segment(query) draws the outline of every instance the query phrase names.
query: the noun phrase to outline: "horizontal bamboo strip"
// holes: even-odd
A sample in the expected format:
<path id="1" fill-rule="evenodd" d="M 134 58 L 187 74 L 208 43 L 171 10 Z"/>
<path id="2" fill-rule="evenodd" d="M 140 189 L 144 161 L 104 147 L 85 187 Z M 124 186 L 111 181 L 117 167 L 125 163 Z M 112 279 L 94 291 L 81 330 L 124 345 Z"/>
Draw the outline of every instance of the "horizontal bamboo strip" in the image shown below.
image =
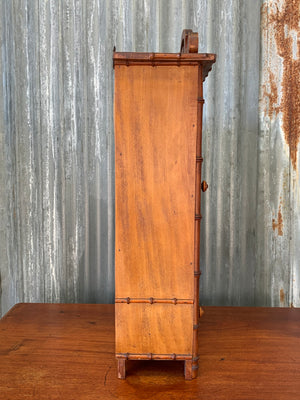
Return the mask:
<path id="1" fill-rule="evenodd" d="M 196 65 L 200 64 L 202 63 L 196 60 L 183 60 L 179 59 L 169 60 L 151 60 L 149 59 L 145 60 L 139 59 L 141 60 L 128 60 L 122 59 L 124 60 L 115 60 L 114 62 L 114 66 L 117 65 L 135 66 L 139 65 L 140 66 L 144 65 L 157 66 L 174 66 L 179 65 L 177 66 L 186 65 L 191 65 L 189 66 Z M 208 72 L 212 69 L 210 67 L 210 69 Z"/>
<path id="2" fill-rule="evenodd" d="M 183 61 L 187 61 L 200 63 L 208 63 L 213 64 L 216 59 L 216 54 L 198 53 L 153 53 L 139 52 L 141 53 L 133 52 L 114 52 L 113 59 L 115 64 L 119 63 L 125 60 L 146 62 L 147 61 L 176 61 L 178 60 Z"/>
<path id="3" fill-rule="evenodd" d="M 144 354 L 124 353 L 116 353 L 116 358 L 120 359 L 131 360 L 192 360 L 192 355 L 190 354 L 174 354 L 176 353 L 170 354 L 158 354 L 148 353 Z"/>
<path id="4" fill-rule="evenodd" d="M 156 303 L 175 304 L 173 305 L 180 304 L 194 304 L 194 300 L 192 299 L 180 299 L 172 298 L 174 299 L 169 299 L 151 298 L 153 297 L 147 298 L 132 298 L 129 297 L 125 298 L 117 298 L 115 299 L 115 303 L 128 303 L 126 304 L 135 303 L 148 303 L 152 304 Z"/>

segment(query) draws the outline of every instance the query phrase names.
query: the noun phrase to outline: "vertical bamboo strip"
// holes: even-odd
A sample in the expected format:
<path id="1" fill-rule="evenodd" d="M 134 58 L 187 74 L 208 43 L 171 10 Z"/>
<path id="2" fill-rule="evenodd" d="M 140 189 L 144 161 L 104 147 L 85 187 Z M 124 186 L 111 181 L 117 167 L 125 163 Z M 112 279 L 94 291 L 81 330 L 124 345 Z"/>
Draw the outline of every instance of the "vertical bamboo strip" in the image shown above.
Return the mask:
<path id="1" fill-rule="evenodd" d="M 192 373 L 192 378 L 196 378 L 198 374 L 198 335 L 199 313 L 199 289 L 200 267 L 199 263 L 200 261 L 200 226 L 201 218 L 195 218 L 194 254 L 194 302 L 193 323 L 194 327 L 193 332 L 193 350 Z M 203 91 L 202 87 L 203 83 L 202 65 L 199 65 L 198 74 L 198 88 L 197 111 L 197 128 L 196 151 L 196 158 L 195 162 L 196 166 L 195 199 L 195 215 L 200 215 L 201 211 L 201 172 L 202 162 L 197 162 L 197 159 L 202 159 L 202 119 L 203 97 Z"/>

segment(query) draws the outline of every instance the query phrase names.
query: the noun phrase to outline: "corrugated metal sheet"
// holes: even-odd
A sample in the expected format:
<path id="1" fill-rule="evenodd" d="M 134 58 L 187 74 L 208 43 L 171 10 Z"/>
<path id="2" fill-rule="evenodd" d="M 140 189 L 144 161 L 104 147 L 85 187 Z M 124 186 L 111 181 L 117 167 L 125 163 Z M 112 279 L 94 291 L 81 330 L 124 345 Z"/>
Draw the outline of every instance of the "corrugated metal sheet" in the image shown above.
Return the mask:
<path id="1" fill-rule="evenodd" d="M 300 3 L 296 0 L 270 0 L 264 2 L 262 9 L 262 50 L 260 104 L 259 173 L 258 177 L 259 187 L 259 199 L 260 209 L 259 220 L 264 221 L 259 225 L 261 241 L 258 249 L 259 263 L 263 265 L 270 274 L 261 273 L 260 288 L 270 285 L 271 305 L 300 305 L 300 278 L 299 271 L 300 249 L 299 242 L 300 238 L 299 179 L 299 161 L 298 152 L 300 133 L 300 36 Z"/>
<path id="2" fill-rule="evenodd" d="M 266 0 L 262 8 L 260 0 L 245 1 L 231 0 L 218 1 L 198 0 L 62 0 L 3 0 L 0 4 L 1 81 L 0 86 L 0 184 L 0 287 L 2 313 L 18 301 L 112 302 L 114 297 L 114 166 L 112 49 L 115 44 L 118 51 L 155 51 L 178 52 L 182 28 L 190 28 L 199 32 L 200 51 L 218 53 L 218 60 L 205 83 L 206 102 L 204 116 L 203 176 L 211 186 L 203 197 L 202 211 L 203 215 L 201 241 L 201 300 L 202 304 L 237 305 L 299 305 L 299 252 L 300 226 L 299 222 L 298 129 L 293 117 L 299 110 L 286 104 L 289 93 L 299 107 L 299 88 L 292 79 L 289 86 L 288 75 L 297 76 L 299 68 L 299 30 L 296 26 L 299 10 L 297 1 Z M 286 46 L 290 56 L 284 56 L 281 46 Z"/>
<path id="3" fill-rule="evenodd" d="M 201 277 L 201 300 L 204 304 L 245 305 L 264 304 L 261 292 L 256 288 L 256 274 L 262 267 L 257 264 L 257 187 L 258 109 L 260 37 L 260 1 L 226 1 L 224 2 L 207 2 L 205 16 L 200 9 L 198 26 L 202 26 L 202 17 L 206 23 L 206 28 L 202 33 L 203 47 L 218 54 L 217 63 L 207 81 L 205 94 L 206 100 L 204 123 L 204 165 L 203 177 L 211 184 L 208 192 L 204 195 L 201 243 L 201 260 L 203 273 Z M 267 286 L 262 289 L 270 293 L 271 287 Z"/>

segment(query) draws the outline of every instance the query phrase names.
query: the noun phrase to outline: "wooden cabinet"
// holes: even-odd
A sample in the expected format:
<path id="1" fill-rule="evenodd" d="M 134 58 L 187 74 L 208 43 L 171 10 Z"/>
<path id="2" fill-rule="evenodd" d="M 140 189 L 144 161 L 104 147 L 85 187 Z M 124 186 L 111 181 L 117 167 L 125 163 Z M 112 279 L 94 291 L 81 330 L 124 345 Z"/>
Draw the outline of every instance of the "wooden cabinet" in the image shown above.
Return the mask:
<path id="1" fill-rule="evenodd" d="M 115 248 L 115 285 L 116 351 L 119 378 L 125 378 L 125 359 L 185 360 L 185 379 L 191 379 L 197 376 L 198 360 L 199 280 L 200 274 L 199 263 L 201 167 L 202 163 L 201 145 L 202 131 L 203 82 L 216 59 L 214 54 L 198 54 L 198 35 L 189 30 L 183 30 L 181 52 L 176 54 L 156 53 L 124 53 L 114 52 L 115 85 L 114 104 L 115 138 L 115 188 L 116 198 L 115 215 L 116 225 Z"/>

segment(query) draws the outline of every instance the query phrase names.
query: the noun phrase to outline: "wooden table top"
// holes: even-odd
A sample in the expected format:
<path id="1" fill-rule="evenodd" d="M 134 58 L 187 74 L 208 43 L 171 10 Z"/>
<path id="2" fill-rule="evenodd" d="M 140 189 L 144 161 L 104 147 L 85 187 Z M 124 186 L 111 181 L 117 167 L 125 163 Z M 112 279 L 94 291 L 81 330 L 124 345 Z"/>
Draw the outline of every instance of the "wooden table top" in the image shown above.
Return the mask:
<path id="1" fill-rule="evenodd" d="M 201 320 L 199 339 L 200 350 L 199 377 L 192 381 L 184 381 L 183 362 L 177 361 L 127 361 L 127 380 L 117 380 L 117 365 L 114 355 L 114 305 L 54 304 L 17 304 L 0 321 L 0 400 L 32 399 L 91 400 L 128 399 L 132 400 L 165 399 L 231 399 L 271 399 L 300 400 L 300 309 L 220 307 L 204 307 L 205 314 Z"/>

